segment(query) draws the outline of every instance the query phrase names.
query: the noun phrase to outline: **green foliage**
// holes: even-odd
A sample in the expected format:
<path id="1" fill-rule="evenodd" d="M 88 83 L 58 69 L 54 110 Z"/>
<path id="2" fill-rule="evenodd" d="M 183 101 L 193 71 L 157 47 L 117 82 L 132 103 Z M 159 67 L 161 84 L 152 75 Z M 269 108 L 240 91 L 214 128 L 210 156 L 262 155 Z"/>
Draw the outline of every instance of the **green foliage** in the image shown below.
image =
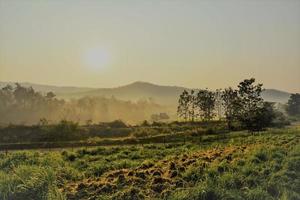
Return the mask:
<path id="1" fill-rule="evenodd" d="M 63 194 L 57 189 L 62 186 L 68 181 L 75 181 L 83 177 L 82 175 L 63 160 L 59 153 L 55 153 L 23 152 L 15 152 L 7 155 L 3 154 L 0 154 L 1 159 L 0 162 L 0 199 L 65 199 Z"/>
<path id="2" fill-rule="evenodd" d="M 106 123 L 105 123 L 108 127 L 113 128 L 127 128 L 128 126 L 121 120 L 114 120 L 114 121 Z"/>
<path id="3" fill-rule="evenodd" d="M 140 137 L 147 137 L 151 136 L 160 135 L 161 133 L 161 132 L 155 129 L 149 128 L 143 127 L 145 128 L 135 128 L 133 132 L 132 133 L 131 132 L 132 136 L 139 138 Z"/>
<path id="4" fill-rule="evenodd" d="M 205 136 L 201 142 L 194 143 L 190 141 L 185 144 L 176 143 L 124 146 L 70 149 L 61 151 L 57 150 L 48 152 L 42 151 L 19 151 L 6 153 L 0 153 L 0 199 L 63 199 L 67 197 L 72 199 L 143 199 L 147 198 L 154 199 L 246 199 L 299 199 L 300 175 L 300 162 L 299 129 L 276 129 L 267 131 L 262 134 L 250 135 L 245 132 L 228 133 L 226 138 L 220 138 L 215 135 Z"/>
<path id="5" fill-rule="evenodd" d="M 190 96 L 188 92 L 189 91 L 184 90 L 182 94 L 180 96 L 178 102 L 179 104 L 177 110 L 178 116 L 182 118 L 186 121 L 188 120 L 189 114 L 189 106 Z"/>
<path id="6" fill-rule="evenodd" d="M 199 90 L 196 94 L 194 90 L 190 90 L 190 94 L 188 91 L 184 90 L 182 94 L 180 95 L 178 103 L 179 103 L 177 111 L 177 113 L 179 117 L 184 119 L 185 121 L 190 120 L 193 122 L 199 117 L 206 121 L 209 121 L 213 119 L 215 115 L 214 111 L 215 107 L 216 97 L 215 98 L 215 93 L 207 90 Z"/>
<path id="7" fill-rule="evenodd" d="M 215 93 L 207 90 L 199 90 L 196 100 L 196 104 L 198 107 L 200 112 L 199 114 L 201 118 L 205 121 L 209 121 L 213 119 L 215 115 L 214 111 L 215 107 L 215 101 L 216 101 L 215 97 Z"/>
<path id="8" fill-rule="evenodd" d="M 264 102 L 261 94 L 263 90 L 262 84 L 255 84 L 255 78 L 246 79 L 239 83 L 238 88 L 235 90 L 230 87 L 221 92 L 218 89 L 215 93 L 207 90 L 199 90 L 196 96 L 193 90 L 189 93 L 185 89 L 179 98 L 178 115 L 186 121 L 189 120 L 193 121 L 199 117 L 204 121 L 209 121 L 214 119 L 217 111 L 219 119 L 222 119 L 222 112 L 227 124 L 228 130 L 235 130 L 237 125 L 252 132 L 256 131 L 260 131 L 267 127 L 273 126 L 282 127 L 288 123 L 283 114 L 278 111 L 275 111 L 274 107 L 274 103 Z M 294 111 L 297 103 L 297 95 L 292 95 L 293 99 L 290 100 L 290 108 L 292 105 Z"/>
<path id="9" fill-rule="evenodd" d="M 78 140 L 79 138 L 83 138 L 83 135 L 81 135 L 78 124 L 71 121 L 62 120 L 62 121 L 53 127 L 49 132 L 50 138 L 52 138 L 57 141 L 63 141 Z"/>
<path id="10" fill-rule="evenodd" d="M 300 116 L 300 94 L 298 93 L 294 93 L 296 94 L 291 94 L 291 95 L 288 101 L 286 109 L 289 115 L 290 114 L 292 116 Z"/>
<path id="11" fill-rule="evenodd" d="M 64 199 L 64 196 L 58 190 L 56 181 L 55 172 L 49 168 L 45 168 L 36 166 L 32 166 L 20 165 L 20 166 L 13 168 L 13 173 L 8 175 L 2 172 L 0 174 L 0 190 L 1 198 L 6 199 L 21 199 L 25 200 L 36 199 Z"/>
<path id="12" fill-rule="evenodd" d="M 233 128 L 233 122 L 236 121 L 239 115 L 241 107 L 241 103 L 240 99 L 238 95 L 238 91 L 233 89 L 229 87 L 229 88 L 224 90 L 221 97 L 222 98 L 222 102 L 224 109 L 224 114 L 227 122 L 227 126 L 229 130 L 232 130 Z"/>

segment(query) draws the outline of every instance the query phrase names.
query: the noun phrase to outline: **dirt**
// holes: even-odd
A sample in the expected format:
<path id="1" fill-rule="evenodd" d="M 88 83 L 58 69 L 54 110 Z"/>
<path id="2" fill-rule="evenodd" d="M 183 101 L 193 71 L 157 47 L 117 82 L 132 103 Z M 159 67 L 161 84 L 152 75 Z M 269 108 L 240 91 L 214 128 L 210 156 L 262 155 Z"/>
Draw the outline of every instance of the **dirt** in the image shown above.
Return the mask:
<path id="1" fill-rule="evenodd" d="M 241 152 L 249 148 L 249 146 L 236 147 L 230 146 L 225 148 L 216 148 L 204 151 L 199 151 L 188 155 L 185 154 L 157 162 L 157 163 L 148 165 L 144 164 L 139 167 L 132 169 L 122 169 L 108 172 L 104 174 L 99 178 L 91 178 L 85 179 L 76 183 L 71 183 L 66 187 L 65 191 L 67 194 L 68 199 L 88 199 L 95 196 L 105 194 L 112 194 L 118 191 L 126 191 L 132 187 L 137 189 L 144 194 L 143 198 L 158 198 L 163 196 L 161 195 L 166 195 L 171 189 L 183 187 L 187 184 L 181 177 L 181 174 L 184 173 L 187 168 L 197 162 L 202 162 L 200 167 L 203 169 L 211 165 L 215 162 L 219 162 L 225 159 L 228 163 L 233 161 L 232 156 L 237 150 Z M 220 168 L 219 170 L 225 170 Z"/>

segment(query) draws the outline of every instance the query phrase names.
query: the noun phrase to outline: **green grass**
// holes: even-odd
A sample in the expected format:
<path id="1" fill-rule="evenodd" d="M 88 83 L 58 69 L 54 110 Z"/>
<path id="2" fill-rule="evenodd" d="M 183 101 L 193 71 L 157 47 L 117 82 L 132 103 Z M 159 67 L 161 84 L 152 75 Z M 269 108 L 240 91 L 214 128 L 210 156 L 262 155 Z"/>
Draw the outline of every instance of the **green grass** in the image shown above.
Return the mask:
<path id="1" fill-rule="evenodd" d="M 6 200 L 13 199 L 107 199 L 250 199 L 300 199 L 300 130 L 294 127 L 286 129 L 274 129 L 252 135 L 246 132 L 235 132 L 225 135 L 200 135 L 187 133 L 186 135 L 166 135 L 165 140 L 178 139 L 176 143 L 156 144 L 143 144 L 87 148 L 65 149 L 50 151 L 33 150 L 29 151 L 13 151 L 6 154 L 0 152 L 0 199 Z"/>

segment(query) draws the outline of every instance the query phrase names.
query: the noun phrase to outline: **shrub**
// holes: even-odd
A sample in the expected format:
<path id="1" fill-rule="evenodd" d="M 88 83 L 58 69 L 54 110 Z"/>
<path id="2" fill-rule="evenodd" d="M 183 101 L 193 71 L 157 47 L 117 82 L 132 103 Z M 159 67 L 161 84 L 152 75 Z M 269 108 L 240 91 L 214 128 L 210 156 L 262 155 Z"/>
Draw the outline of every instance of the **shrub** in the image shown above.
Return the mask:
<path id="1" fill-rule="evenodd" d="M 121 120 L 114 120 L 116 121 L 108 122 L 107 124 L 109 127 L 114 128 L 127 128 L 128 126 Z"/>

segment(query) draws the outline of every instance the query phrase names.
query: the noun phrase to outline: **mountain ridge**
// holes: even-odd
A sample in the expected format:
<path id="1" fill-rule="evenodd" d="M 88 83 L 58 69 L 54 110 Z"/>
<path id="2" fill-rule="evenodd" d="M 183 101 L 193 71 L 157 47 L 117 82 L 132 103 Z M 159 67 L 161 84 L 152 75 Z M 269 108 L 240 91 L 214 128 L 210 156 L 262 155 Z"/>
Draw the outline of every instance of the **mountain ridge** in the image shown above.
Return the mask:
<path id="1" fill-rule="evenodd" d="M 80 98 L 86 96 L 104 96 L 109 97 L 113 96 L 120 99 L 127 100 L 131 100 L 148 99 L 150 98 L 161 104 L 172 105 L 176 105 L 178 97 L 184 89 L 189 90 L 193 88 L 189 88 L 180 86 L 172 86 L 162 85 L 141 81 L 136 81 L 126 85 L 122 85 L 117 87 L 107 88 L 78 87 L 70 86 L 57 86 L 53 85 L 39 84 L 27 82 L 20 82 L 20 84 L 26 87 L 32 87 L 37 91 L 44 93 L 51 91 L 55 93 L 58 98 L 70 99 L 73 98 Z M 274 89 L 267 89 L 263 91 L 262 95 L 265 100 L 268 101 L 283 103 L 287 102 L 287 101 L 291 93 L 285 91 Z M 8 84 L 14 84 L 14 82 L 0 82 L 0 87 L 3 87 Z"/>

